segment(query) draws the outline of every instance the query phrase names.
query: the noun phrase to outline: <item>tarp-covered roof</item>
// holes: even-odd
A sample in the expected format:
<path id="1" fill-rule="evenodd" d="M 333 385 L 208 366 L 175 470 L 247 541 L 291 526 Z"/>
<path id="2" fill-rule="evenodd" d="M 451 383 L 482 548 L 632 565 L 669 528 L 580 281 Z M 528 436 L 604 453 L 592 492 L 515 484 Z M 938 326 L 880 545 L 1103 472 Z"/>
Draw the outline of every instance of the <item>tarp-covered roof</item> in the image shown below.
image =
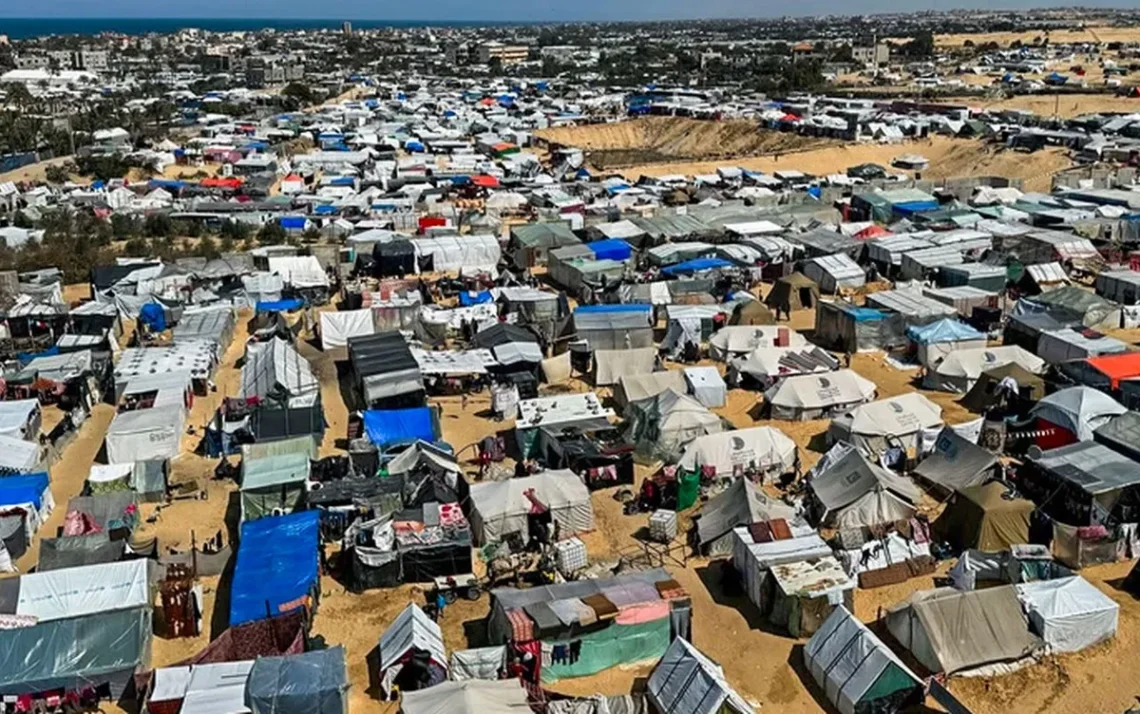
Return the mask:
<path id="1" fill-rule="evenodd" d="M 231 590 L 230 625 L 237 625 L 300 608 L 319 578 L 318 569 L 319 512 L 314 510 L 281 516 L 273 516 L 243 523 Z"/>
<path id="2" fill-rule="evenodd" d="M 751 714 L 755 711 L 730 685 L 721 667 L 683 638 L 674 639 L 650 676 L 647 685 L 649 698 L 658 711 L 682 714 Z"/>

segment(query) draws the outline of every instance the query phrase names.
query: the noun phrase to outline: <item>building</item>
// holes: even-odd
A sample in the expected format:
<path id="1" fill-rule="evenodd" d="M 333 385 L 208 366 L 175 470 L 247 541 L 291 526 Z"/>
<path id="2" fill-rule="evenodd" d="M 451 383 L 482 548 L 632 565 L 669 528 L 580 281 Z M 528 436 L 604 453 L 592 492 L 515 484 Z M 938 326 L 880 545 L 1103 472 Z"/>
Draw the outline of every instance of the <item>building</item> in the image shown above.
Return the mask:
<path id="1" fill-rule="evenodd" d="M 815 45 L 807 42 L 802 42 L 792 46 L 791 51 L 793 61 L 813 60 L 820 56 L 816 51 Z"/>
<path id="2" fill-rule="evenodd" d="M 208 53 L 202 57 L 202 70 L 210 73 L 227 72 L 233 71 L 233 59 L 230 54 L 222 53 Z"/>
<path id="3" fill-rule="evenodd" d="M 343 35 L 348 36 L 352 36 L 352 25 L 350 21 L 346 21 L 342 23 L 342 31 Z"/>
<path id="4" fill-rule="evenodd" d="M 530 48 L 524 45 L 507 45 L 497 42 L 488 42 L 478 46 L 476 50 L 478 63 L 489 64 L 493 59 L 497 59 L 504 65 L 518 64 L 527 60 L 529 56 Z"/>
<path id="5" fill-rule="evenodd" d="M 278 85 L 301 80 L 304 78 L 304 65 L 288 57 L 258 57 L 249 59 L 246 70 L 246 82 L 249 87 L 256 88 Z"/>
<path id="6" fill-rule="evenodd" d="M 27 70 L 46 69 L 49 64 L 49 59 L 46 55 L 36 54 L 21 54 L 14 58 L 15 65 L 18 70 Z"/>
<path id="7" fill-rule="evenodd" d="M 861 46 L 852 46 L 851 50 L 853 60 L 857 63 L 865 65 L 884 65 L 889 63 L 890 59 L 890 45 L 886 43 L 881 42 L 873 45 Z"/>

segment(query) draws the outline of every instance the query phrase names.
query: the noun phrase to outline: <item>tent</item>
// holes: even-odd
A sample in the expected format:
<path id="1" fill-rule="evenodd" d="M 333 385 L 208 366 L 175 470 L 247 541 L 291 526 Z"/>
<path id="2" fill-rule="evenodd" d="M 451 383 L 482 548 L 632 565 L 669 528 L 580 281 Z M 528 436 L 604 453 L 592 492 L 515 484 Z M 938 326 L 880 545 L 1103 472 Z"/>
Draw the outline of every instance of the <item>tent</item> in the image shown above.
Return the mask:
<path id="1" fill-rule="evenodd" d="M 26 515 L 22 520 L 27 542 L 31 542 L 35 534 L 50 516 L 56 505 L 50 487 L 50 479 L 47 472 L 31 474 L 0 476 L 0 514 L 21 511 Z"/>
<path id="2" fill-rule="evenodd" d="M 1073 441 L 1089 441 L 1093 439 L 1093 432 L 1110 421 L 1114 417 L 1125 413 L 1127 409 L 1107 394 L 1084 386 L 1079 386 L 1061 390 L 1043 398 L 1031 409 L 1030 414 L 1038 419 L 1044 430 L 1054 426 L 1069 432 L 1060 442 L 1051 441 L 1047 447 L 1060 446 Z"/>
<path id="3" fill-rule="evenodd" d="M 799 333 L 787 327 L 737 325 L 720 328 L 709 340 L 709 353 L 712 358 L 719 361 L 726 361 L 733 357 L 741 357 L 760 347 L 801 347 L 807 344 L 806 339 Z"/>
<path id="4" fill-rule="evenodd" d="M 579 338 L 587 341 L 591 350 L 606 349 L 624 349 L 643 348 L 653 346 L 653 310 L 651 305 L 639 304 L 603 304 L 577 307 L 573 313 L 573 318 L 575 329 Z"/>
<path id="5" fill-rule="evenodd" d="M 29 441 L 14 436 L 0 435 L 0 474 L 25 474 L 38 471 L 45 466 L 41 454 L 41 447 L 38 441 Z"/>
<path id="6" fill-rule="evenodd" d="M 716 368 L 711 366 L 699 366 L 697 367 L 686 367 L 683 371 L 691 393 L 698 402 L 711 409 L 725 406 L 727 399 L 727 386 Z"/>
<path id="7" fill-rule="evenodd" d="M 825 293 L 832 294 L 836 293 L 843 289 L 858 289 L 866 284 L 866 275 L 862 267 L 858 265 L 852 257 L 845 253 L 830 254 L 809 259 L 802 264 L 803 273 L 809 279 L 818 284 L 820 290 Z"/>
<path id="8" fill-rule="evenodd" d="M 777 280 L 764 302 L 768 307 L 787 312 L 797 310 L 814 308 L 819 302 L 820 291 L 818 284 L 801 273 L 797 272 Z"/>
<path id="9" fill-rule="evenodd" d="M 873 402 L 856 407 L 849 412 L 832 420 L 828 433 L 833 440 L 847 442 L 855 446 L 860 452 L 873 459 L 877 459 L 894 447 L 904 449 L 907 458 L 917 458 L 921 453 L 924 433 L 942 426 L 942 408 L 918 392 L 911 392 L 895 397 Z"/>
<path id="10" fill-rule="evenodd" d="M 947 354 L 943 360 L 927 372 L 924 379 L 924 388 L 953 392 L 964 393 L 969 391 L 984 372 L 1009 364 L 1017 364 L 1030 373 L 1039 374 L 1045 370 L 1045 361 L 1016 344 L 1003 346 L 956 350 Z"/>
<path id="11" fill-rule="evenodd" d="M 918 362 L 924 367 L 932 368 L 953 351 L 985 348 L 987 344 L 987 336 L 972 327 L 956 320 L 946 318 L 926 325 L 912 326 L 907 329 L 907 336 L 917 347 Z"/>
<path id="12" fill-rule="evenodd" d="M 235 661 L 164 667 L 154 670 L 151 689 L 146 702 L 146 711 L 156 714 L 172 711 L 182 714 L 235 714 L 248 712 L 245 702 L 245 693 L 250 672 L 254 664 L 254 660 Z"/>
<path id="13" fill-rule="evenodd" d="M 497 680 L 501 672 L 506 671 L 507 661 L 507 650 L 505 645 L 498 645 L 462 650 L 456 650 L 451 653 L 449 664 L 449 677 L 452 681 L 481 680 Z"/>
<path id="14" fill-rule="evenodd" d="M 681 714 L 754 714 L 754 708 L 738 694 L 729 683 L 721 667 L 683 638 L 675 638 L 650 675 L 647 684 L 648 699 L 657 711 Z"/>
<path id="15" fill-rule="evenodd" d="M 624 376 L 651 373 L 656 365 L 657 357 L 657 349 L 653 346 L 638 349 L 618 350 L 594 350 L 594 385 L 599 386 L 608 386 L 618 383 Z"/>
<path id="16" fill-rule="evenodd" d="M 732 532 L 736 527 L 782 519 L 790 523 L 797 520 L 797 512 L 795 508 L 767 495 L 760 486 L 745 478 L 738 478 L 725 490 L 710 499 L 702 508 L 695 521 L 700 551 L 706 555 L 723 555 L 730 552 L 733 544 Z"/>
<path id="17" fill-rule="evenodd" d="M 171 459 L 179 454 L 181 438 L 185 430 L 186 410 L 180 403 L 121 412 L 114 417 L 105 437 L 107 457 L 111 463 L 120 463 Z"/>
<path id="18" fill-rule="evenodd" d="M 1081 576 L 1063 578 L 1026 583 L 1016 585 L 1017 594 L 1028 614 L 1031 627 L 1034 633 L 1039 635 L 1052 652 L 1076 652 L 1113 638 L 1117 631 L 1120 606 Z"/>
<path id="19" fill-rule="evenodd" d="M 797 448 L 795 442 L 781 431 L 773 427 L 762 426 L 699 436 L 684 447 L 678 465 L 682 470 L 706 472 L 710 468 L 720 477 L 742 474 L 748 468 L 762 475 L 789 473 L 793 470 L 797 461 Z"/>
<path id="20" fill-rule="evenodd" d="M 38 441 L 42 417 L 41 409 L 38 399 L 27 399 L 23 400 L 0 401 L 0 435 L 30 441 Z"/>
<path id="21" fill-rule="evenodd" d="M 243 458 L 241 478 L 241 517 L 244 522 L 272 515 L 277 516 L 293 513 L 303 507 L 306 488 L 311 466 L 308 453 L 299 451 L 254 458 Z"/>
<path id="22" fill-rule="evenodd" d="M 0 599 L 0 616 L 20 626 L 0 628 L 0 695 L 37 694 L 57 689 L 73 690 L 108 685 L 112 697 L 119 698 L 129 686 L 136 668 L 149 666 L 152 622 L 151 560 L 141 559 L 122 562 L 100 564 L 23 575 L 5 580 Z"/>
<path id="23" fill-rule="evenodd" d="M 242 524 L 231 589 L 229 623 L 231 627 L 301 608 L 319 584 L 318 551 L 320 515 L 319 511 L 303 511 L 294 514 L 263 518 Z"/>
<path id="24" fill-rule="evenodd" d="M 416 256 L 418 272 L 491 272 L 496 269 L 501 259 L 501 248 L 497 237 L 492 235 L 452 235 L 435 237 L 422 237 L 412 241 Z"/>
<path id="25" fill-rule="evenodd" d="M 947 507 L 933 524 L 933 529 L 939 538 L 947 541 L 957 550 L 972 548 L 987 552 L 1007 551 L 1011 546 L 1029 543 L 1030 516 L 1036 507 L 1033 502 L 1016 496 L 1000 482 L 991 482 L 983 485 L 966 486 L 959 489 Z"/>
<path id="26" fill-rule="evenodd" d="M 765 392 L 765 399 L 770 407 L 772 418 L 801 421 L 822 418 L 870 401 L 875 393 L 876 385 L 853 370 L 846 369 L 822 375 L 810 374 L 789 377 L 778 382 Z"/>
<path id="27" fill-rule="evenodd" d="M 967 487 L 980 485 L 994 475 L 999 461 L 993 454 L 957 434 L 950 428 L 944 428 L 938 436 L 932 453 L 920 462 L 912 473 L 945 492 L 959 491 Z"/>
<path id="28" fill-rule="evenodd" d="M 396 684 L 401 692 L 415 691 L 437 685 L 447 679 L 447 659 L 440 627 L 416 603 L 409 603 L 381 635 L 379 642 L 380 690 L 386 697 L 393 689 Z"/>
<path id="29" fill-rule="evenodd" d="M 472 680 L 445 682 L 425 690 L 406 692 L 401 696 L 401 714 L 530 714 L 531 710 L 526 691 L 518 678 L 494 681 Z"/>
<path id="30" fill-rule="evenodd" d="M 251 714 L 348 714 L 348 679 L 343 646 L 339 646 L 292 655 L 261 657 L 255 661 L 250 671 L 246 687 L 246 703 Z"/>
<path id="31" fill-rule="evenodd" d="M 670 389 L 651 398 L 630 404 L 627 408 L 626 442 L 633 444 L 637 453 L 648 460 L 673 458 L 690 442 L 700 436 L 719 433 L 724 429 L 719 417 L 693 398 Z"/>
<path id="32" fill-rule="evenodd" d="M 754 326 L 775 325 L 777 321 L 772 311 L 765 304 L 758 300 L 744 300 L 735 307 L 729 320 L 729 325 L 736 326 Z"/>
<path id="33" fill-rule="evenodd" d="M 380 450 L 421 440 L 430 443 L 437 441 L 439 436 L 439 427 L 436 414 L 431 407 L 416 407 L 407 409 L 368 410 L 363 413 L 364 430 L 368 440 Z"/>
<path id="34" fill-rule="evenodd" d="M 684 373 L 678 370 L 664 371 L 633 375 L 627 374 L 622 375 L 613 391 L 613 397 L 617 407 L 623 411 L 632 403 L 652 398 L 670 389 L 679 393 L 685 393 L 687 389 Z"/>
<path id="35" fill-rule="evenodd" d="M 902 646 L 912 653 L 918 662 L 932 672 L 952 675 L 996 664 L 1015 663 L 1035 654 L 1041 648 L 1041 641 L 1029 631 L 1028 622 L 1012 585 L 1006 585 L 987 589 L 961 592 L 950 587 L 918 592 L 889 609 L 885 618 L 888 630 Z"/>
<path id="36" fill-rule="evenodd" d="M 792 376 L 837 371 L 840 364 L 838 360 L 821 348 L 812 346 L 797 348 L 758 348 L 744 357 L 729 361 L 727 376 L 729 381 L 749 385 L 754 382 L 762 389 L 770 388 L 779 380 Z"/>
<path id="37" fill-rule="evenodd" d="M 363 401 L 370 406 L 422 406 L 424 388 L 422 375 L 419 366 L 403 336 L 398 331 L 379 334 L 347 338 L 349 358 Z"/>
<path id="38" fill-rule="evenodd" d="M 870 630 L 844 607 L 839 605 L 804 647 L 804 665 L 826 698 L 840 714 L 862 714 L 866 712 L 889 714 L 923 702 L 925 695 L 923 682 Z"/>
<path id="39" fill-rule="evenodd" d="M 270 399 L 280 402 L 281 406 L 298 407 L 313 405 L 319 398 L 320 387 L 309 362 L 303 358 L 291 344 L 281 339 L 274 339 L 264 343 L 251 342 L 247 347 L 245 360 L 241 372 L 241 398 L 257 397 L 263 401 Z"/>
<path id="40" fill-rule="evenodd" d="M 349 338 L 363 336 L 372 335 L 375 331 L 371 308 L 353 310 L 339 311 L 324 311 L 320 313 L 320 331 L 322 350 L 328 352 L 336 348 L 345 347 L 348 343 Z"/>
<path id="41" fill-rule="evenodd" d="M 1009 378 L 1018 385 L 1020 397 L 1033 403 L 1045 396 L 1045 383 L 1042 377 L 1027 370 L 1019 364 L 1012 362 L 1002 366 L 987 370 L 981 373 L 971 389 L 959 402 L 966 408 L 975 413 L 983 413 L 987 411 L 999 401 L 1001 394 L 999 387 L 1003 380 Z"/>
<path id="42" fill-rule="evenodd" d="M 528 516 L 549 514 L 561 538 L 593 530 L 595 525 L 589 490 L 580 477 L 568 470 L 547 470 L 534 475 L 497 482 L 483 482 L 472 485 L 470 491 L 470 519 L 473 536 L 479 546 L 500 541 L 509 533 L 518 532 L 526 540 L 531 536 Z"/>
<path id="43" fill-rule="evenodd" d="M 841 442 L 832 447 L 807 475 L 808 488 L 813 497 L 812 512 L 818 522 L 841 528 L 867 527 L 907 520 L 913 516 L 921 493 L 910 479 L 896 474 L 870 461 L 853 446 Z"/>

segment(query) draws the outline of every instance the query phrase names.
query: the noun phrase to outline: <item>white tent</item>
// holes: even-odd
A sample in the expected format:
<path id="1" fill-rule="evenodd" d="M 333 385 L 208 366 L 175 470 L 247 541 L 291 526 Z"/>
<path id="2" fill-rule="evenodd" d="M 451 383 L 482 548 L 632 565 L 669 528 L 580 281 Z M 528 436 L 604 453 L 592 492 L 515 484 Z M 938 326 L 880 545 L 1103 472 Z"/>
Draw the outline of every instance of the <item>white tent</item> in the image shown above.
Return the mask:
<path id="1" fill-rule="evenodd" d="M 452 681 L 477 680 L 497 680 L 500 673 L 505 670 L 507 662 L 506 645 L 493 646 L 452 651 L 449 668 L 449 676 Z"/>
<path id="2" fill-rule="evenodd" d="M 462 271 L 468 273 L 480 271 L 494 271 L 501 259 L 501 248 L 497 238 L 491 235 L 455 235 L 431 238 L 418 238 L 412 241 L 416 257 L 418 271 L 451 272 Z"/>
<path id="3" fill-rule="evenodd" d="M 264 343 L 252 342 L 247 346 L 246 357 L 241 373 L 241 394 L 242 398 L 257 397 L 263 400 L 272 396 L 284 396 L 290 408 L 312 405 L 319 396 L 320 387 L 309 362 L 302 357 L 292 345 L 282 339 L 274 339 Z"/>
<path id="4" fill-rule="evenodd" d="M 316 256 L 290 256 L 268 257 L 269 270 L 281 276 L 285 284 L 296 288 L 329 287 L 328 277 Z"/>
<path id="5" fill-rule="evenodd" d="M 808 374 L 790 377 L 779 382 L 765 393 L 765 398 L 771 408 L 772 419 L 809 420 L 823 417 L 869 401 L 873 398 L 876 388 L 874 383 L 850 369 L 846 369 L 823 375 Z"/>
<path id="6" fill-rule="evenodd" d="M 906 520 L 912 517 L 921 493 L 910 479 L 899 475 L 867 460 L 857 449 L 847 443 L 839 443 L 832 447 L 806 476 L 809 487 L 820 507 L 816 514 L 820 523 L 832 524 L 840 528 L 868 527 Z"/>
<path id="7" fill-rule="evenodd" d="M 1033 416 L 1069 430 L 1081 441 L 1091 441 L 1095 431 L 1115 417 L 1125 413 L 1127 409 L 1109 395 L 1085 386 L 1078 386 L 1061 390 L 1043 398 L 1034 405 L 1030 412 Z"/>
<path id="8" fill-rule="evenodd" d="M 708 366 L 685 367 L 684 372 L 690 392 L 700 403 L 709 408 L 716 408 L 725 406 L 727 398 L 727 386 L 715 367 Z"/>
<path id="9" fill-rule="evenodd" d="M 244 714 L 251 711 L 245 704 L 245 689 L 254 660 L 214 663 L 158 668 L 154 673 L 152 692 L 148 698 L 148 705 L 181 702 L 181 706 L 175 710 L 182 714 Z M 167 711 L 165 705 L 161 710 L 156 706 L 149 709 Z"/>
<path id="10" fill-rule="evenodd" d="M 618 383 L 623 377 L 648 373 L 652 373 L 657 359 L 657 349 L 653 346 L 637 349 L 609 350 L 594 350 L 594 380 L 595 386 L 608 386 Z"/>
<path id="11" fill-rule="evenodd" d="M 649 699 L 657 711 L 675 714 L 754 714 L 754 709 L 729 684 L 721 667 L 683 638 L 677 637 L 672 642 L 650 676 L 647 685 Z"/>
<path id="12" fill-rule="evenodd" d="M 389 692 L 393 683 L 403 667 L 406 656 L 416 651 L 427 653 L 433 666 L 446 671 L 447 659 L 440 627 L 415 603 L 409 603 L 382 634 L 379 643 L 380 671 L 381 680 L 380 685 L 383 692 Z"/>
<path id="13" fill-rule="evenodd" d="M 346 346 L 349 338 L 359 336 L 370 335 L 375 332 L 374 323 L 371 309 L 366 308 L 357 310 L 339 311 L 326 311 L 320 313 L 320 332 L 323 351 L 328 351 L 335 348 Z"/>
<path id="14" fill-rule="evenodd" d="M 185 426 L 186 412 L 182 405 L 170 405 L 120 412 L 114 417 L 105 437 L 108 460 L 113 463 L 171 459 L 180 453 L 180 442 Z"/>
<path id="15" fill-rule="evenodd" d="M 712 466 L 720 476 L 731 475 L 752 465 L 763 474 L 779 474 L 793 470 L 796 460 L 796 444 L 792 439 L 774 427 L 763 426 L 700 436 L 685 446 L 678 464 L 680 468 L 690 471 Z"/>
<path id="16" fill-rule="evenodd" d="M 840 417 L 833 419 L 828 434 L 835 440 L 848 442 L 857 447 L 866 456 L 875 459 L 892 447 L 903 448 L 911 458 L 917 457 L 921 451 L 923 431 L 940 432 L 942 427 L 941 407 L 916 391 L 891 398 L 880 400 L 859 406 Z"/>
<path id="17" fill-rule="evenodd" d="M 1117 632 L 1120 606 L 1081 576 L 1016 585 L 1018 597 L 1029 616 L 1031 627 L 1054 652 L 1075 652 L 1112 638 Z"/>
<path id="18" fill-rule="evenodd" d="M 21 474 L 33 472 L 40 468 L 41 461 L 40 454 L 41 447 L 37 442 L 27 441 L 16 436 L 0 435 L 0 473 L 4 472 Z"/>
<path id="19" fill-rule="evenodd" d="M 726 361 L 730 358 L 743 356 L 758 348 L 787 347 L 801 347 L 807 344 L 806 339 L 799 333 L 789 328 L 781 326 L 754 326 L 739 325 L 723 327 L 709 338 L 710 356 L 715 360 Z"/>
<path id="20" fill-rule="evenodd" d="M 41 411 L 39 401 L 35 399 L 0 401 L 0 435 L 31 441 L 38 440 L 41 418 Z"/>
<path id="21" fill-rule="evenodd" d="M 561 538 L 593 530 L 595 526 L 589 490 L 581 478 L 569 470 L 549 470 L 531 476 L 496 482 L 485 482 L 472 485 L 470 491 L 472 532 L 475 540 L 481 545 L 501 540 L 508 533 L 516 532 L 529 539 L 528 516 L 544 508 L 549 510 Z"/>
<path id="22" fill-rule="evenodd" d="M 531 710 L 527 698 L 527 694 L 518 678 L 493 681 L 471 680 L 455 682 L 447 682 L 422 690 L 402 693 L 401 712 L 405 714 L 530 714 Z"/>
<path id="23" fill-rule="evenodd" d="M 857 711 L 894 711 L 906 705 L 920 703 L 923 698 L 923 682 L 877 637 L 842 605 L 836 608 L 804 647 L 804 664 L 828 701 L 842 714 L 853 714 Z M 880 700 L 889 708 L 878 709 L 874 703 Z"/>
<path id="24" fill-rule="evenodd" d="M 641 454 L 663 459 L 675 457 L 691 440 L 703 435 L 720 433 L 724 427 L 719 417 L 693 398 L 670 389 L 650 399 L 631 404 L 627 409 L 627 427 L 626 438 Z"/>
<path id="25" fill-rule="evenodd" d="M 1032 373 L 1039 374 L 1044 371 L 1045 361 L 1017 345 L 1002 346 L 951 351 L 934 369 L 928 371 L 924 379 L 925 388 L 961 393 L 968 392 L 984 372 L 1010 364 L 1017 364 Z"/>

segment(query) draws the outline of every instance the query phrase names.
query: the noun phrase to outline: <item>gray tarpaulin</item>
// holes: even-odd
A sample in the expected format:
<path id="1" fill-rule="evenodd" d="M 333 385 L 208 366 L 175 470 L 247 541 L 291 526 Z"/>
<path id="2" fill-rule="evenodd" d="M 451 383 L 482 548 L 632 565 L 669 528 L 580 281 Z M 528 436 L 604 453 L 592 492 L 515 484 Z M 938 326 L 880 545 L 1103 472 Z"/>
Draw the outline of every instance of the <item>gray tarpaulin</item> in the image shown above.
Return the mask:
<path id="1" fill-rule="evenodd" d="M 337 646 L 329 649 L 279 657 L 265 657 L 257 659 L 249 675 L 246 692 L 246 704 L 254 714 L 347 714 L 347 677 L 343 647 Z"/>
<path id="2" fill-rule="evenodd" d="M 488 647 L 454 651 L 451 656 L 449 670 L 451 680 L 460 681 L 472 679 L 489 680 L 498 680 L 500 672 L 505 669 L 506 661 L 506 646 L 501 646 Z"/>

